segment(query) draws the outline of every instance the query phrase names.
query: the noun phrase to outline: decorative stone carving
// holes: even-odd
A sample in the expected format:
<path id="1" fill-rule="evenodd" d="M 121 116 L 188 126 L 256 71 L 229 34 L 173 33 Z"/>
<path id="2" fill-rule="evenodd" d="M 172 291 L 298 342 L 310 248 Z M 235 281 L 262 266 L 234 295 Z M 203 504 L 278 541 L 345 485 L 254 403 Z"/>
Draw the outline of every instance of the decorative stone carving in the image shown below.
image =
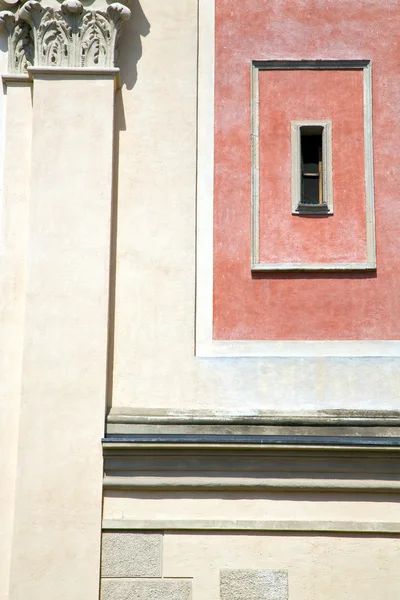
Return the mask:
<path id="1" fill-rule="evenodd" d="M 59 9 L 44 7 L 36 0 L 29 0 L 14 14 L 10 11 L 0 12 L 0 25 L 7 29 L 9 36 L 9 69 L 11 73 L 25 73 L 28 66 L 43 67 L 101 68 L 114 67 L 116 60 L 116 49 L 122 23 L 130 18 L 130 10 L 122 4 L 116 2 L 108 6 L 106 10 L 86 10 L 79 0 L 65 0 Z"/>
<path id="2" fill-rule="evenodd" d="M 4 11 L 0 13 L 0 27 L 7 30 L 9 37 L 9 71 L 12 73 L 22 73 L 26 71 L 28 67 L 33 64 L 34 48 L 33 32 L 30 26 L 25 22 L 21 20 L 16 21 L 13 13 L 9 11 Z"/>

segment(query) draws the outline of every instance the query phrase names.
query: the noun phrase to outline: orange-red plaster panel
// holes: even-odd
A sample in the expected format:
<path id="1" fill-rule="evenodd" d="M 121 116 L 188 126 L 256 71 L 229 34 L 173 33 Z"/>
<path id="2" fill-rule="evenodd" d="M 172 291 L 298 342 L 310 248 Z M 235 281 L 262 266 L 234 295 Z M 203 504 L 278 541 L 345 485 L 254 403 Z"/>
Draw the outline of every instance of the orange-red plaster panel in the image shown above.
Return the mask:
<path id="1" fill-rule="evenodd" d="M 400 6 L 397 0 L 355 0 L 351 2 L 324 0 L 258 0 L 215 0 L 216 4 L 214 248 L 214 339 L 235 340 L 321 340 L 400 339 L 400 36 Z M 250 268 L 251 149 L 250 142 L 250 65 L 252 60 L 289 60 L 332 60 L 371 59 L 373 67 L 373 107 L 375 199 L 378 267 L 376 273 L 252 274 Z M 351 251 L 361 255 L 366 238 L 352 240 L 349 232 L 347 239 Z M 356 172 L 352 178 L 345 170 L 342 193 L 349 194 L 346 187 L 358 185 Z M 336 240 L 333 231 L 324 232 L 344 258 L 348 250 Z M 325 220 L 342 219 L 338 191 L 334 190 L 335 216 Z M 274 252 L 266 238 L 262 246 L 262 253 Z M 355 89 L 360 85 L 357 73 L 348 84 Z M 355 119 L 359 119 L 359 107 L 357 99 L 353 108 Z M 262 82 L 264 96 L 273 93 Z M 351 227 L 357 227 L 355 219 L 351 219 Z M 336 157 L 335 178 L 338 170 Z M 355 165 L 360 156 L 354 156 Z"/>
<path id="2" fill-rule="evenodd" d="M 259 71 L 260 171 L 260 262 L 271 263 L 304 263 L 367 262 L 364 157 L 363 71 L 286 70 L 270 71 Z M 332 148 L 334 207 L 334 216 L 292 216 L 291 182 L 291 121 L 332 121 Z"/>

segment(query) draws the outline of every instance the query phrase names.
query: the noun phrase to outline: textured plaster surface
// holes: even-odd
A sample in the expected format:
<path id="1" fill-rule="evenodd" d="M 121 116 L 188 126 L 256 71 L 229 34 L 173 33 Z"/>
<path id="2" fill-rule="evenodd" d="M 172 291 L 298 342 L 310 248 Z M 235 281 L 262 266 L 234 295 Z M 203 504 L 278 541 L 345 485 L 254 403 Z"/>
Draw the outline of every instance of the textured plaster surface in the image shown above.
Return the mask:
<path id="1" fill-rule="evenodd" d="M 220 577 L 220 596 L 221 600 L 288 600 L 288 574 L 284 571 L 254 570 L 239 570 L 221 570 Z"/>
<path id="2" fill-rule="evenodd" d="M 161 577 L 162 541 L 162 534 L 148 533 L 113 532 L 111 533 L 103 533 L 102 540 L 102 554 L 101 573 L 102 577 L 112 578 L 123 577 L 121 578 L 138 577 Z"/>
<path id="3" fill-rule="evenodd" d="M 399 72 L 396 51 L 398 5 L 373 1 L 367 4 L 359 0 L 346 7 L 343 2 L 314 2 L 310 11 L 304 2 L 293 0 L 276 1 L 266 9 L 264 0 L 256 0 L 233 8 L 227 0 L 216 0 L 215 139 L 214 338 L 229 340 L 337 340 L 400 339 L 398 283 L 393 275 L 399 269 L 399 254 L 396 249 L 400 231 L 400 214 L 395 200 L 400 179 L 400 170 L 393 166 L 392 156 L 396 154 L 399 101 L 397 81 Z M 378 268 L 376 274 L 312 274 L 260 275 L 252 278 L 249 270 L 250 232 L 249 206 L 251 197 L 249 64 L 251 60 L 290 59 L 371 59 L 373 75 L 373 121 Z M 260 119 L 265 129 L 261 131 L 261 232 L 262 252 L 267 258 L 277 254 L 297 260 L 310 252 L 307 244 L 314 239 L 316 253 L 320 247 L 323 261 L 339 252 L 344 259 L 351 252 L 361 253 L 365 237 L 359 227 L 363 169 L 360 153 L 363 143 L 363 132 L 357 126 L 362 98 L 354 82 L 341 85 L 334 72 L 323 75 L 335 89 L 333 102 L 341 97 L 342 119 L 333 106 L 320 106 L 325 91 L 309 90 L 310 78 L 306 74 L 304 86 L 296 86 L 297 93 L 279 82 L 289 75 L 262 73 L 260 79 Z M 285 177 L 289 148 L 281 145 L 286 118 L 297 102 L 301 118 L 313 115 L 333 119 L 333 167 L 335 215 L 324 219 L 301 218 L 290 215 L 290 173 Z M 340 158 L 354 145 L 354 156 L 340 167 Z M 332 247 L 328 230 L 341 224 Z M 341 151 L 336 147 L 344 132 L 346 140 Z M 352 204 L 345 221 L 342 207 Z M 276 138 L 276 144 L 263 138 L 264 133 Z M 306 231 L 319 229 L 318 240 Z M 287 203 L 287 219 L 279 210 Z M 270 160 L 266 167 L 268 147 Z"/>
<path id="4" fill-rule="evenodd" d="M 364 145 L 363 71 L 345 71 L 301 70 L 269 71 L 259 71 L 260 158 L 260 263 L 311 262 L 367 262 L 366 231 Z M 331 119 L 333 134 L 333 164 L 334 216 L 327 218 L 302 218 L 291 214 L 291 122 L 319 120 Z M 306 298 L 313 293 L 316 284 L 315 280 L 306 287 L 304 282 L 298 284 Z M 231 233 L 236 229 L 235 219 L 242 221 L 236 211 L 229 211 L 229 229 Z M 286 295 L 295 297 L 297 306 L 303 302 L 298 292 Z M 273 324 L 264 324 L 265 330 L 272 329 Z M 273 319 L 271 309 L 265 313 Z M 225 230 L 221 223 L 221 237 Z M 340 295 L 346 282 L 342 282 Z"/>
<path id="5" fill-rule="evenodd" d="M 111 580 L 103 579 L 101 586 L 101 600 L 131 600 L 133 597 L 136 600 L 191 600 L 191 581 L 167 580 L 140 580 L 136 579 L 118 580 Z"/>

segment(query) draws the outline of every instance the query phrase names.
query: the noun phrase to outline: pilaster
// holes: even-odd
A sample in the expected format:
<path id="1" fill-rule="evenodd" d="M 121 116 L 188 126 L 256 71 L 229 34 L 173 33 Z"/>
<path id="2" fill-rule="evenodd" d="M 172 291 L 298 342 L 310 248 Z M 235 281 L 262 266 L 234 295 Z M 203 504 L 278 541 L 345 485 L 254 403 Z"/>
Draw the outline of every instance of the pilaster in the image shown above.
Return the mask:
<path id="1" fill-rule="evenodd" d="M 3 12 L 0 16 L 9 33 L 9 81 L 30 82 L 29 99 L 32 91 L 30 162 L 21 178 L 28 177 L 29 207 L 26 241 L 26 282 L 21 294 L 24 310 L 20 349 L 22 368 L 20 379 L 20 407 L 9 595 L 10 600 L 53 598 L 75 600 L 98 598 L 99 584 L 103 462 L 100 443 L 104 433 L 107 366 L 111 211 L 113 188 L 113 131 L 115 86 L 119 71 L 115 66 L 117 42 L 122 22 L 131 15 L 124 5 L 115 3 L 102 10 L 95 8 L 86 9 L 76 0 L 67 0 L 58 8 L 48 7 L 31 0 L 13 10 Z M 10 96 L 9 114 L 17 108 L 15 94 Z M 8 142 L 11 146 L 18 141 L 16 129 Z"/>
<path id="2" fill-rule="evenodd" d="M 31 148 L 32 115 L 31 90 L 27 75 L 4 79 L 6 111 L 5 135 L 1 145 L 5 147 L 3 192 L 1 196 L 0 289 L 0 350 L 0 404 L 1 408 L 0 427 L 0 459 L 3 482 L 0 491 L 1 534 L 0 538 L 0 599 L 8 598 L 8 592 L 13 526 L 18 438 L 18 432 L 21 390 L 22 347 L 24 333 L 25 273 L 29 204 L 29 183 Z"/>

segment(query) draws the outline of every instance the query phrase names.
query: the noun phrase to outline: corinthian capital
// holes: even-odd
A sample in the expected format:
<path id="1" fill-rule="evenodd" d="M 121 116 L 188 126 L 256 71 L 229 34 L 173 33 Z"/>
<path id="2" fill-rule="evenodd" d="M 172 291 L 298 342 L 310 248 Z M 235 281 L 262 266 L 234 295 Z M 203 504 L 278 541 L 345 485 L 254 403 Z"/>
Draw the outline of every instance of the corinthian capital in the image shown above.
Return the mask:
<path id="1" fill-rule="evenodd" d="M 29 66 L 42 67 L 66 67 L 77 68 L 81 67 L 100 68 L 114 67 L 116 62 L 117 45 L 122 23 L 130 18 L 130 10 L 124 5 L 116 2 L 108 6 L 106 10 L 86 10 L 79 0 L 65 0 L 58 9 L 43 6 L 36 0 L 29 0 L 13 14 L 10 10 L 0 13 L 0 25 L 7 29 L 9 36 L 9 69 L 11 73 L 24 73 Z"/>

